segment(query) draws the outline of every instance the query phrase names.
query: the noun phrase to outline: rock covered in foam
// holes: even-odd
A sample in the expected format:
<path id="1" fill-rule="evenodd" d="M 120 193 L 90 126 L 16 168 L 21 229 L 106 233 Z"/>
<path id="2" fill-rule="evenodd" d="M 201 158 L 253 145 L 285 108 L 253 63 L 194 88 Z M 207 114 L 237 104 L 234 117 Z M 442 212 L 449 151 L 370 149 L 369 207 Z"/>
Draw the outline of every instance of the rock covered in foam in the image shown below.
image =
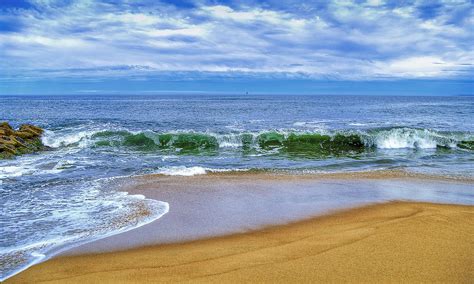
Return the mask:
<path id="1" fill-rule="evenodd" d="M 13 156 L 44 150 L 45 148 L 40 138 L 44 131 L 39 127 L 33 125 L 27 124 L 22 124 L 16 132 L 7 122 L 2 122 L 0 125 L 0 159 L 13 157 Z"/>

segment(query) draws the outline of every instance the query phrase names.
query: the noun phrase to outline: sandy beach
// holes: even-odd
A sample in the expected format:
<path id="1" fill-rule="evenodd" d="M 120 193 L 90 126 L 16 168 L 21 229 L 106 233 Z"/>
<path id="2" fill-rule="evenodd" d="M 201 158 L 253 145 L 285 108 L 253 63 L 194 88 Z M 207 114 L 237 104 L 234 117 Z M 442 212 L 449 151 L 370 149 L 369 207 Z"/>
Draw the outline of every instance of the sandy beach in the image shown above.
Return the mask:
<path id="1" fill-rule="evenodd" d="M 434 282 L 469 283 L 474 277 L 474 244 L 472 240 L 474 233 L 474 208 L 470 206 L 406 202 L 392 202 L 348 210 L 287 225 L 272 227 L 253 232 L 182 243 L 152 246 L 119 252 L 63 257 L 54 259 L 38 265 L 6 281 L 6 283 L 30 283 L 37 282 L 60 283 L 110 283 L 133 282 L 139 283 L 188 281 L 221 283 L 230 282 L 274 282 L 287 283 L 292 281 L 305 282 Z"/>

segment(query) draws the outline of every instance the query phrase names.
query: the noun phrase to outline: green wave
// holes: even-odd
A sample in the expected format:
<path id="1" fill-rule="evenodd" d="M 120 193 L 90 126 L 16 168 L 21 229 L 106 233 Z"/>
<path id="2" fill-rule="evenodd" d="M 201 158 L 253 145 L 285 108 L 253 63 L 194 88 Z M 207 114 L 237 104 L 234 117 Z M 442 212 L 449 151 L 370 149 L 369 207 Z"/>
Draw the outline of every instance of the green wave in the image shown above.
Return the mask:
<path id="1" fill-rule="evenodd" d="M 188 150 L 199 149 L 217 149 L 219 146 L 219 144 L 216 137 L 210 135 L 195 133 L 183 133 L 181 134 L 159 134 L 158 137 L 160 146 L 165 148 L 170 147 L 184 149 Z"/>
<path id="2" fill-rule="evenodd" d="M 169 133 L 159 134 L 148 132 L 135 134 L 125 131 L 106 131 L 95 133 L 92 137 L 95 141 L 95 147 L 117 147 L 122 146 L 132 148 L 143 151 L 151 151 L 163 149 L 197 150 L 206 149 L 218 149 L 219 145 L 217 139 L 210 135 L 195 133 L 183 133 L 173 134 Z"/>
<path id="3" fill-rule="evenodd" d="M 346 135 L 338 134 L 333 136 L 318 134 L 301 134 L 291 133 L 288 135 L 276 132 L 265 132 L 258 134 L 245 133 L 233 135 L 233 139 L 239 143 L 239 146 L 245 150 L 268 150 L 276 148 L 288 153 L 301 152 L 325 153 L 327 154 L 363 150 L 365 146 L 361 138 L 357 135 Z M 134 134 L 126 131 L 106 131 L 97 133 L 92 136 L 96 147 L 128 147 L 143 151 L 168 150 L 192 151 L 201 150 L 218 150 L 220 147 L 219 136 L 201 133 L 161 133 L 146 132 Z"/>
<path id="4" fill-rule="evenodd" d="M 470 150 L 474 150 L 474 141 L 462 141 L 458 143 L 457 146 L 458 147 L 462 149 Z"/>
<path id="5" fill-rule="evenodd" d="M 105 131 L 96 133 L 91 137 L 97 147 L 125 147 L 141 151 L 176 151 L 184 153 L 209 153 L 225 147 L 241 148 L 246 153 L 262 151 L 270 151 L 293 155 L 342 155 L 362 152 L 378 148 L 437 148 L 450 149 L 454 147 L 466 150 L 474 150 L 474 141 L 470 139 L 458 139 L 454 136 L 426 130 L 393 128 L 385 130 L 374 131 L 367 133 L 356 133 L 352 132 L 327 134 L 315 133 L 305 133 L 269 131 L 260 133 L 221 134 L 211 134 L 194 132 L 170 133 L 158 133 L 149 131 L 137 133 L 133 133 L 126 131 Z"/>
<path id="6" fill-rule="evenodd" d="M 322 155 L 338 155 L 353 152 L 360 152 L 367 148 L 360 136 L 353 134 L 344 135 L 342 134 L 337 134 L 333 136 L 320 134 L 298 134 L 292 133 L 287 136 L 274 132 L 260 134 L 258 137 L 258 143 L 261 148 L 266 149 L 276 147 L 281 147 L 281 151 L 289 154 Z"/>

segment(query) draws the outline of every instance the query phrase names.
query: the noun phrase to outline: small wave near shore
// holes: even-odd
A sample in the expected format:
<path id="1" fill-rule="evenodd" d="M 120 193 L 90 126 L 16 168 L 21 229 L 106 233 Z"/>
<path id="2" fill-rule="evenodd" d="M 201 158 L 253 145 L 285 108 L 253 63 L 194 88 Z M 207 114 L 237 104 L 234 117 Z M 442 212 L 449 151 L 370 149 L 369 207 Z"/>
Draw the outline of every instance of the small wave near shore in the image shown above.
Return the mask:
<path id="1" fill-rule="evenodd" d="M 115 179 L 101 179 L 89 182 L 85 182 L 81 185 L 73 183 L 71 188 L 65 183 L 56 183 L 46 180 L 35 189 L 17 190 L 10 177 L 0 184 L 0 194 L 4 205 L 1 210 L 2 236 L 2 247 L 0 251 L 0 281 L 3 281 L 35 264 L 46 260 L 63 251 L 79 245 L 116 234 L 122 233 L 147 224 L 161 217 L 169 211 L 169 203 L 146 198 L 142 195 L 134 194 L 130 195 L 126 192 L 117 191 L 106 186 Z M 21 180 L 21 173 L 17 173 L 14 179 Z M 68 189 L 73 191 L 67 194 Z"/>

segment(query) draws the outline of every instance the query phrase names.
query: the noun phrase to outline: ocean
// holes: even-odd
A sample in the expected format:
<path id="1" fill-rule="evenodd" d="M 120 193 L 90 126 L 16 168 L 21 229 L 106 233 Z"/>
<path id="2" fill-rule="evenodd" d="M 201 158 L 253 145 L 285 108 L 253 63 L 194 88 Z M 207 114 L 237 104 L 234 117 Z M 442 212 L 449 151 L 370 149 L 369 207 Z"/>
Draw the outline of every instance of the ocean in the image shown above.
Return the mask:
<path id="1" fill-rule="evenodd" d="M 187 176 L 217 172 L 256 171 L 297 174 L 359 172 L 386 170 L 400 170 L 421 175 L 440 176 L 455 179 L 474 179 L 474 97 L 464 96 L 435 97 L 391 96 L 208 95 L 169 95 L 91 96 L 66 95 L 62 96 L 0 96 L 0 121 L 8 121 L 14 128 L 24 123 L 31 123 L 46 129 L 42 141 L 52 150 L 0 161 L 0 281 L 60 251 L 79 244 L 135 228 L 159 218 L 170 209 L 166 201 L 153 200 L 119 191 L 113 185 L 114 180 L 124 177 L 151 174 Z M 466 203 L 472 203 L 472 197 L 466 198 Z"/>

